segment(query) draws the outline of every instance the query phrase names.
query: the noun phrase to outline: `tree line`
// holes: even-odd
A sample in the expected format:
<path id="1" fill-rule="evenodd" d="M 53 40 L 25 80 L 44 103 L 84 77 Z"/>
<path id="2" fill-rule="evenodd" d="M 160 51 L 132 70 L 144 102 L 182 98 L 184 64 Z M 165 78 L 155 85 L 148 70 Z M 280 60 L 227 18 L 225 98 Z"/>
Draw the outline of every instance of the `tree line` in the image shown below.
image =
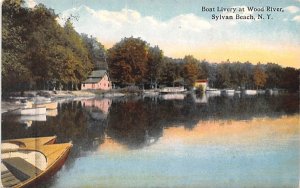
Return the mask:
<path id="1" fill-rule="evenodd" d="M 42 4 L 37 5 L 34 9 L 23 7 L 24 0 L 4 0 L 2 6 L 2 88 L 3 92 L 18 91 L 29 89 L 49 89 L 55 87 L 59 89 L 77 89 L 80 82 L 86 78 L 93 68 L 102 66 L 105 60 L 104 53 L 104 46 L 99 43 L 96 39 L 83 34 L 81 35 L 76 32 L 72 24 L 72 17 L 68 18 L 63 26 L 59 25 L 57 21 L 58 15 L 56 15 L 53 9 L 48 9 Z"/>
<path id="2" fill-rule="evenodd" d="M 70 16 L 62 27 L 57 21 L 58 16 L 53 9 L 48 9 L 42 4 L 37 5 L 34 9 L 23 7 L 23 0 L 4 0 L 2 4 L 2 93 L 32 89 L 80 89 L 80 83 L 85 80 L 92 70 L 101 68 L 108 69 L 110 77 L 114 84 L 121 87 L 131 85 L 142 85 L 149 88 L 164 86 L 182 85 L 191 88 L 197 79 L 208 79 L 210 87 L 223 88 L 281 88 L 297 92 L 299 84 L 299 70 L 291 67 L 282 67 L 274 63 L 260 64 L 254 65 L 249 62 L 233 62 L 227 61 L 219 63 L 211 63 L 205 60 L 199 60 L 190 55 L 177 59 L 166 57 L 161 49 L 157 46 L 152 46 L 142 39 L 133 37 L 125 38 L 106 51 L 103 45 L 93 37 L 85 34 L 78 34 L 71 23 L 77 18 Z"/>
<path id="3" fill-rule="evenodd" d="M 209 86 L 217 88 L 250 89 L 280 88 L 292 91 L 297 91 L 299 86 L 299 74 L 300 70 L 292 67 L 282 67 L 278 64 L 272 63 L 263 64 L 259 63 L 255 65 L 249 62 L 230 62 L 229 60 L 219 63 L 210 63 L 205 60 L 199 60 L 191 55 L 187 55 L 183 58 L 176 59 L 164 56 L 162 51 L 158 46 L 152 47 L 145 41 L 139 38 L 128 37 L 123 39 L 108 50 L 108 64 L 110 75 L 116 85 L 135 85 L 146 84 L 153 88 L 158 85 L 169 86 L 180 85 L 192 88 L 196 80 L 201 79 L 208 79 Z"/>

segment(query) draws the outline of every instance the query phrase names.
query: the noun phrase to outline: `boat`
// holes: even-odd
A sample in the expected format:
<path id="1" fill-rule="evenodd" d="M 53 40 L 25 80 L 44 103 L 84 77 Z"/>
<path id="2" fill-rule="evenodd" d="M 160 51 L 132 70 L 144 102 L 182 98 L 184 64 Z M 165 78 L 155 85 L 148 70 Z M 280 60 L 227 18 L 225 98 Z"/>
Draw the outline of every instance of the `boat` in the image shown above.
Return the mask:
<path id="1" fill-rule="evenodd" d="M 214 88 L 207 88 L 206 91 L 207 94 L 212 95 L 221 95 L 221 90 Z"/>
<path id="2" fill-rule="evenodd" d="M 155 90 L 144 90 L 143 92 L 143 96 L 150 97 L 154 96 L 158 96 L 159 94 L 159 92 Z"/>
<path id="3" fill-rule="evenodd" d="M 51 98 L 47 97 L 39 96 L 37 96 L 33 98 L 34 103 L 38 103 L 39 102 L 43 103 L 44 101 L 44 103 L 47 102 L 51 102 Z"/>
<path id="4" fill-rule="evenodd" d="M 44 107 L 36 107 L 34 108 L 20 108 L 10 111 L 14 114 L 23 115 L 39 115 L 46 114 L 46 108 Z"/>
<path id="5" fill-rule="evenodd" d="M 46 114 L 47 116 L 51 116 L 54 117 L 58 115 L 58 110 L 56 109 L 50 109 L 52 110 L 47 110 Z"/>
<path id="6" fill-rule="evenodd" d="M 1 146 L 2 157 L 1 164 L 1 187 L 12 187 L 16 188 L 31 187 L 36 187 L 36 183 L 49 177 L 61 168 L 65 162 L 71 149 L 72 145 L 71 143 L 55 144 L 56 136 L 51 137 L 29 138 L 20 139 L 6 140 L 2 141 Z"/>
<path id="7" fill-rule="evenodd" d="M 256 95 L 257 94 L 257 90 L 246 90 L 243 92 L 247 95 Z"/>
<path id="8" fill-rule="evenodd" d="M 50 110 L 57 109 L 58 103 L 59 102 L 53 102 L 49 101 L 51 102 L 35 102 L 33 105 L 33 107 L 38 107 L 36 108 L 40 107 L 44 107 L 48 110 Z"/>
<path id="9" fill-rule="evenodd" d="M 225 89 L 224 91 L 225 95 L 229 96 L 233 96 L 235 92 L 235 90 L 233 89 Z"/>
<path id="10" fill-rule="evenodd" d="M 20 122 L 27 121 L 45 121 L 47 120 L 46 115 L 47 114 L 42 114 L 40 115 L 32 115 L 20 116 Z"/>
<path id="11" fill-rule="evenodd" d="M 167 93 L 180 93 L 188 91 L 183 87 L 164 87 L 166 88 L 162 88 L 160 91 L 160 93 L 164 93 L 162 94 Z"/>
<path id="12" fill-rule="evenodd" d="M 257 90 L 257 94 L 265 94 L 267 92 L 265 90 L 259 89 L 261 90 Z"/>

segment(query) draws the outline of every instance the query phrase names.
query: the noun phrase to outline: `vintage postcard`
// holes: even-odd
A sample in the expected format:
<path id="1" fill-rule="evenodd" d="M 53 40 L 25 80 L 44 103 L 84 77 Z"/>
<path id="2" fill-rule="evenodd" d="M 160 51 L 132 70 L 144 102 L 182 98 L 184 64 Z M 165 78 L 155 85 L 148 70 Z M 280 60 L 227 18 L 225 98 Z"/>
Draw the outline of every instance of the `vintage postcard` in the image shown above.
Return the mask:
<path id="1" fill-rule="evenodd" d="M 2 21 L 1 72 L 1 187 L 23 187 L 72 188 L 90 187 L 135 188 L 153 187 L 226 188 L 260 187 L 269 188 L 299 188 L 300 160 L 300 122 L 299 101 L 300 49 L 300 0 L 240 0 L 75 0 L 1 0 Z"/>

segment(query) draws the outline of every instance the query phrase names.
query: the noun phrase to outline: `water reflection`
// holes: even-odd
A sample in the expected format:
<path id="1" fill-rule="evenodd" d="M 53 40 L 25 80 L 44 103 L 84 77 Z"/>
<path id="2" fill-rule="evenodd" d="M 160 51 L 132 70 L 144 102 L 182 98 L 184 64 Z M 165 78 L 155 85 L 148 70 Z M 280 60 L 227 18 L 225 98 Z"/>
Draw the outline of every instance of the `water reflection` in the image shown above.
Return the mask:
<path id="1" fill-rule="evenodd" d="M 251 163 L 250 159 L 245 155 L 238 152 L 253 152 L 253 161 L 259 163 L 253 166 L 259 168 L 258 164 L 265 165 L 265 158 L 259 158 L 270 153 L 277 163 L 274 168 L 291 168 L 292 175 L 286 171 L 282 172 L 294 180 L 294 174 L 299 171 L 294 167 L 300 162 L 296 159 L 299 143 L 299 114 L 298 109 L 299 99 L 298 95 L 258 96 L 235 96 L 231 97 L 187 94 L 183 99 L 165 100 L 161 98 L 137 97 L 113 99 L 86 99 L 60 104 L 56 115 L 48 116 L 46 121 L 31 120 L 31 127 L 17 120 L 16 116 L 4 115 L 2 119 L 2 139 L 57 135 L 59 142 L 73 141 L 74 146 L 64 169 L 62 170 L 46 183 L 47 187 L 99 186 L 129 186 L 127 178 L 141 179 L 133 184 L 138 187 L 147 185 L 168 186 L 194 186 L 186 183 L 203 181 L 203 185 L 222 183 L 229 180 L 220 177 L 220 181 L 215 183 L 211 179 L 225 174 L 212 170 L 217 167 L 204 164 L 203 160 L 210 164 L 215 163 L 221 165 L 221 170 L 225 173 L 226 169 L 233 165 L 235 171 L 230 171 L 228 178 L 234 179 L 234 173 L 245 175 L 249 175 L 250 166 L 245 169 L 241 166 L 232 163 L 235 158 Z M 86 170 L 89 176 L 80 182 L 80 170 Z M 131 170 L 143 171 L 145 177 L 139 177 Z M 125 165 L 123 170 L 115 172 L 116 164 Z M 168 171 L 168 166 L 172 169 L 182 171 L 182 173 L 171 170 L 167 175 L 159 170 Z M 171 177 L 178 178 L 172 185 L 167 184 Z M 134 161 L 140 162 L 145 168 L 138 169 Z M 260 178 L 250 173 L 253 177 L 252 182 L 259 182 Z M 188 161 L 194 161 L 199 166 L 195 170 L 192 162 Z M 287 152 L 287 156 L 283 158 L 279 152 Z M 203 173 L 202 169 L 210 172 L 211 176 Z M 289 160 L 285 166 L 280 160 Z M 225 157 L 225 162 L 215 157 Z M 280 180 L 279 174 L 271 174 Z M 269 174 L 270 167 L 266 167 L 268 171 L 261 171 Z M 181 164 L 187 164 L 186 168 L 182 169 Z M 105 170 L 110 173 L 110 178 L 105 174 Z M 104 180 L 106 177 L 114 182 Z M 112 158 L 112 154 L 120 157 Z M 198 181 L 199 175 L 204 177 Z M 227 185 L 243 185 L 233 183 Z M 90 172 L 86 167 L 93 168 Z M 131 173 L 125 173 L 129 168 Z M 174 165 L 170 167 L 170 160 Z M 94 183 L 89 185 L 89 180 Z"/>

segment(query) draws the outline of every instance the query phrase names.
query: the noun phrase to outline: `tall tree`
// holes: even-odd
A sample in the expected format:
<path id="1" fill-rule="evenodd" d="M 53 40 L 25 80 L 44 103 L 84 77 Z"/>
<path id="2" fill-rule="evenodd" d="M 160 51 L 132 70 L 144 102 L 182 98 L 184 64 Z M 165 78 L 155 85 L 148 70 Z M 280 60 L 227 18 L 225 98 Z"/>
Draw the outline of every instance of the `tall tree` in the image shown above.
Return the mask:
<path id="1" fill-rule="evenodd" d="M 97 70 L 98 69 L 106 69 L 108 68 L 107 61 L 106 63 L 107 56 L 106 51 L 103 45 L 99 42 L 98 42 L 96 38 L 91 36 L 89 38 L 87 34 L 81 34 L 81 36 L 84 42 L 88 49 L 90 58 L 92 62 L 93 66 L 93 69 Z"/>
<path id="2" fill-rule="evenodd" d="M 8 92 L 12 90 L 17 90 L 24 89 L 24 84 L 29 81 L 31 77 L 31 73 L 29 68 L 25 61 L 26 57 L 26 52 L 27 46 L 26 35 L 27 31 L 24 25 L 27 21 L 29 10 L 22 7 L 23 1 L 21 0 L 5 0 L 2 4 L 2 68 L 1 72 L 2 76 L 2 92 L 4 93 Z"/>
<path id="3" fill-rule="evenodd" d="M 129 37 L 131 38 L 125 38 L 116 44 L 110 49 L 108 51 L 108 61 L 110 76 L 116 83 L 121 84 L 129 84 L 144 83 L 144 77 L 147 71 L 148 51 L 149 45 L 144 41 L 139 38 Z"/>
<path id="4" fill-rule="evenodd" d="M 253 78 L 255 84 L 257 88 L 261 88 L 264 87 L 265 84 L 267 80 L 267 76 L 260 63 L 258 63 L 255 67 L 254 69 Z"/>
<path id="5" fill-rule="evenodd" d="M 190 55 L 186 56 L 185 56 L 183 60 L 184 61 L 183 68 L 183 76 L 185 83 L 188 87 L 192 87 L 193 86 L 195 82 L 198 77 L 199 73 L 199 63 L 197 59 Z"/>
<path id="6" fill-rule="evenodd" d="M 157 87 L 157 83 L 160 75 L 161 74 L 163 59 L 163 53 L 161 49 L 157 46 L 153 47 L 149 47 L 148 54 L 147 69 L 146 76 L 146 80 L 152 84 L 150 85 L 155 85 L 155 87 Z"/>

